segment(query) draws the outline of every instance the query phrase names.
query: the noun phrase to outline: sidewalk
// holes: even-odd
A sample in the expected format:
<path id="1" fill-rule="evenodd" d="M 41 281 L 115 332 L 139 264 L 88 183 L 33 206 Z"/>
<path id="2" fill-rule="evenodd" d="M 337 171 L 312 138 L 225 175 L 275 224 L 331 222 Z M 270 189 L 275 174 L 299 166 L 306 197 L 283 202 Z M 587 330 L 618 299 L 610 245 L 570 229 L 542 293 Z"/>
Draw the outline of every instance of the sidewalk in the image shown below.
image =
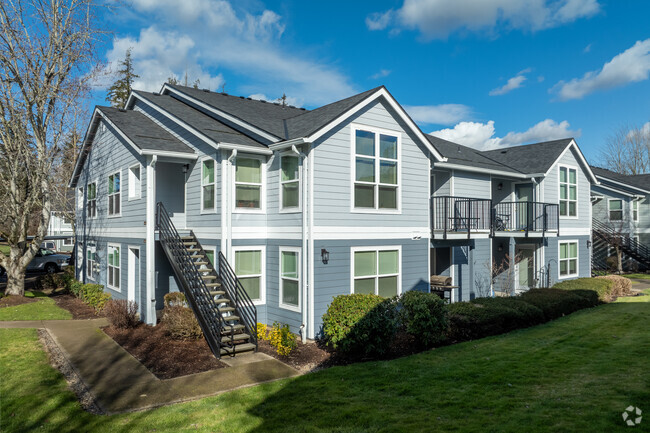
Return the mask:
<path id="1" fill-rule="evenodd" d="M 46 329 L 97 401 L 101 409 L 108 414 L 144 409 L 182 401 L 197 399 L 242 387 L 299 375 L 297 371 L 283 363 L 265 354 L 253 353 L 238 355 L 234 358 L 221 358 L 230 367 L 166 380 L 159 380 L 143 365 L 103 332 L 99 327 L 107 325 L 105 318 L 91 320 L 59 320 L 0 322 L 0 328 L 42 328 Z"/>

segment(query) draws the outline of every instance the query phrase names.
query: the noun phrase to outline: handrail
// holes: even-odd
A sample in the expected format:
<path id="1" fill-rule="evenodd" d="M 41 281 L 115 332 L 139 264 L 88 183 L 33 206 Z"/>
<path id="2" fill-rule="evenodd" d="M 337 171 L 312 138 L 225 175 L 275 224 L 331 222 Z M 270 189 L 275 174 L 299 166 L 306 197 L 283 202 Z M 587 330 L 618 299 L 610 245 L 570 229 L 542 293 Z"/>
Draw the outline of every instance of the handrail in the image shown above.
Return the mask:
<path id="1" fill-rule="evenodd" d="M 467 233 L 467 237 L 470 238 L 472 233 L 476 233 L 482 231 L 489 232 L 491 229 L 490 217 L 491 199 L 486 199 L 450 196 L 433 196 L 431 199 L 431 227 L 434 232 L 442 232 L 445 240 L 447 237 L 448 233 Z"/>
<path id="2" fill-rule="evenodd" d="M 493 207 L 492 217 L 493 231 L 500 231 L 524 232 L 526 236 L 531 232 L 540 232 L 544 235 L 549 231 L 555 231 L 559 232 L 559 204 L 527 201 L 516 201 L 514 202 L 504 202 L 498 203 Z"/>
<path id="3" fill-rule="evenodd" d="M 592 227 L 596 235 L 598 235 L 610 244 L 615 244 L 621 246 L 628 255 L 638 260 L 639 259 L 647 265 L 650 265 L 650 249 L 644 244 L 642 244 L 635 239 L 626 234 L 616 230 L 610 226 L 595 218 L 592 218 Z"/>
<path id="4" fill-rule="evenodd" d="M 217 304 L 206 286 L 202 276 L 182 241 L 163 204 L 160 201 L 157 205 L 157 225 L 159 232 L 161 245 L 166 253 L 173 268 L 181 283 L 181 287 L 190 307 L 194 312 L 208 344 L 215 357 L 220 358 L 221 354 L 222 331 L 230 327 L 231 345 L 233 345 L 234 327 L 226 323 Z"/>
<path id="5" fill-rule="evenodd" d="M 219 274 L 222 286 L 225 290 L 228 296 L 234 303 L 237 314 L 240 318 L 240 322 L 244 325 L 250 337 L 250 341 L 257 347 L 257 310 L 253 302 L 228 262 L 226 258 L 220 250 L 219 252 Z"/>

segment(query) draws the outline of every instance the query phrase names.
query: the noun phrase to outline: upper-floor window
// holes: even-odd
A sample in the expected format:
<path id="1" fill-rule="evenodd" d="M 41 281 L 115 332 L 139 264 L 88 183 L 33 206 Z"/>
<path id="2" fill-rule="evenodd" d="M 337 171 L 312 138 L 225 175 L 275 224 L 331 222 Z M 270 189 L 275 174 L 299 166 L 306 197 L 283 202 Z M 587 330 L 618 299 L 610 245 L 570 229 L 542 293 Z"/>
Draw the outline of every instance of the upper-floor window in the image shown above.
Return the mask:
<path id="1" fill-rule="evenodd" d="M 570 277 L 578 275 L 578 242 L 561 242 L 559 245 L 560 252 L 559 271 L 560 278 Z"/>
<path id="2" fill-rule="evenodd" d="M 235 207 L 238 209 L 262 209 L 262 186 L 263 182 L 262 169 L 262 160 L 255 158 L 237 157 L 235 163 Z"/>
<path id="3" fill-rule="evenodd" d="M 608 201 L 608 205 L 609 221 L 623 221 L 623 204 L 621 199 L 609 199 Z"/>
<path id="4" fill-rule="evenodd" d="M 107 274 L 107 283 L 108 287 L 120 291 L 120 265 L 121 261 L 120 256 L 120 246 L 108 244 L 108 249 Z"/>
<path id="5" fill-rule="evenodd" d="M 400 293 L 399 285 L 400 273 L 400 250 L 393 248 L 352 248 L 352 262 L 353 276 L 352 289 L 353 293 L 370 294 L 374 294 L 385 297 L 391 297 Z"/>
<path id="6" fill-rule="evenodd" d="M 202 207 L 202 211 L 211 211 L 215 210 L 215 202 L 216 188 L 215 183 L 216 179 L 215 174 L 215 161 L 212 159 L 206 159 L 202 161 L 201 169 Z"/>
<path id="7" fill-rule="evenodd" d="M 639 221 L 638 216 L 638 208 L 639 202 L 636 200 L 632 202 L 632 207 L 633 221 L 637 222 Z"/>
<path id="8" fill-rule="evenodd" d="M 573 217 L 577 216 L 577 169 L 566 167 L 560 167 L 559 173 L 560 201 L 559 199 L 560 216 L 566 216 Z"/>
<path id="9" fill-rule="evenodd" d="M 96 181 L 87 185 L 87 189 L 86 196 L 87 194 L 86 210 L 88 218 L 95 218 L 97 215 L 96 192 Z"/>
<path id="10" fill-rule="evenodd" d="M 354 209 L 398 209 L 398 198 L 399 178 L 398 174 L 399 158 L 398 154 L 399 140 L 398 136 L 365 129 L 354 129 Z"/>
<path id="11" fill-rule="evenodd" d="M 280 208 L 283 210 L 296 210 L 300 208 L 300 170 L 299 157 L 295 155 L 283 155 L 281 158 L 281 167 L 280 182 L 281 186 L 280 190 L 281 198 L 281 204 Z"/>
<path id="12" fill-rule="evenodd" d="M 77 208 L 82 209 L 83 207 L 84 199 L 83 194 L 84 192 L 83 187 L 78 187 L 77 192 Z"/>
<path id="13" fill-rule="evenodd" d="M 121 213 L 121 176 L 120 172 L 112 174 L 108 176 L 108 216 L 119 216 Z"/>
<path id="14" fill-rule="evenodd" d="M 139 164 L 129 167 L 128 188 L 128 195 L 129 199 L 137 199 L 141 198 L 141 168 Z"/>

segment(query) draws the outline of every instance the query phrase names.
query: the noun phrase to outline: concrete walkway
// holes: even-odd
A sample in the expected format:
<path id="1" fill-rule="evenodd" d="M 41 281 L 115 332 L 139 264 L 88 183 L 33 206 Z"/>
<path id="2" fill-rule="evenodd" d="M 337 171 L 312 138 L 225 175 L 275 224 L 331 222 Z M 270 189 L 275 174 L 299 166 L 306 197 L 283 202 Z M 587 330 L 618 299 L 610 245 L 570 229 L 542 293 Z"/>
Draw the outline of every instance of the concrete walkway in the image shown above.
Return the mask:
<path id="1" fill-rule="evenodd" d="M 650 287 L 650 279 L 632 279 L 631 277 L 632 285 L 632 291 L 637 292 L 641 292 L 642 290 L 649 289 Z"/>
<path id="2" fill-rule="evenodd" d="M 0 328 L 42 328 L 46 329 L 89 390 L 95 397 L 100 408 L 108 414 L 144 409 L 173 403 L 201 398 L 234 389 L 298 375 L 298 371 L 267 355 L 260 353 L 250 353 L 239 355 L 231 359 L 221 358 L 229 367 L 166 380 L 159 380 L 143 365 L 102 331 L 99 327 L 107 325 L 106 319 L 83 320 L 0 321 Z"/>

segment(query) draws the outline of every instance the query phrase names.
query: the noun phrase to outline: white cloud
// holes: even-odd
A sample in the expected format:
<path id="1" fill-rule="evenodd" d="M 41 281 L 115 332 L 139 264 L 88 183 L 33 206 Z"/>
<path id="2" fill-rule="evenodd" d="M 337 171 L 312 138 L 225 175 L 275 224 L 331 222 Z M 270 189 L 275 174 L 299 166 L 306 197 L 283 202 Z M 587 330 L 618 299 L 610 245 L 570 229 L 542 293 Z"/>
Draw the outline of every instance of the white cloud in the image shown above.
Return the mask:
<path id="1" fill-rule="evenodd" d="M 261 100 L 269 102 L 276 102 L 281 103 L 281 97 L 277 98 L 271 98 L 262 93 L 258 93 L 256 94 L 252 94 L 248 96 L 249 98 L 257 100 Z M 286 99 L 286 105 L 299 106 L 300 106 L 299 103 L 298 99 L 293 97 L 287 96 Z"/>
<path id="2" fill-rule="evenodd" d="M 591 43 L 587 45 L 583 50 L 584 53 L 589 53 L 591 51 L 592 45 Z"/>
<path id="3" fill-rule="evenodd" d="M 137 73 L 141 75 L 134 87 L 149 90 L 158 90 L 170 75 L 183 78 L 187 69 L 190 83 L 199 78 L 201 82 L 200 86 L 215 90 L 224 84 L 224 75 L 231 73 L 239 78 L 236 90 L 226 85 L 226 91 L 243 93 L 292 94 L 297 105 L 308 104 L 323 104 L 352 95 L 357 92 L 348 77 L 332 66 L 318 59 L 310 59 L 308 55 L 284 47 L 281 39 L 286 27 L 281 16 L 269 9 L 255 14 L 237 8 L 239 3 L 220 0 L 197 0 L 183 3 L 181 8 L 176 0 L 133 0 L 134 12 L 148 17 L 148 22 L 156 23 L 141 30 L 140 35 L 133 37 L 118 37 L 107 55 L 109 62 L 114 63 L 123 57 L 127 47 L 133 47 L 132 54 Z"/>
<path id="4" fill-rule="evenodd" d="M 404 0 L 402 7 L 396 11 L 376 12 L 366 17 L 366 24 L 369 30 L 382 30 L 390 26 L 418 30 L 426 39 L 445 38 L 450 34 L 459 31 L 482 32 L 494 32 L 498 27 L 502 27 L 534 31 L 554 27 L 583 18 L 592 16 L 600 11 L 598 0 L 453 0 Z"/>
<path id="5" fill-rule="evenodd" d="M 440 104 L 442 105 L 420 106 L 404 106 L 404 108 L 415 122 L 427 124 L 450 125 L 470 116 L 471 110 L 468 106 L 460 104 Z"/>
<path id="6" fill-rule="evenodd" d="M 390 70 L 382 69 L 380 71 L 374 74 L 369 78 L 373 79 L 377 79 L 387 77 L 391 72 Z"/>
<path id="7" fill-rule="evenodd" d="M 513 90 L 522 87 L 523 82 L 528 78 L 524 74 L 531 72 L 531 68 L 527 68 L 508 80 L 506 84 L 500 87 L 494 89 L 489 92 L 490 96 L 502 95 L 508 93 Z"/>
<path id="8" fill-rule="evenodd" d="M 460 122 L 452 128 L 443 129 L 438 131 L 431 132 L 431 135 L 480 150 L 489 150 L 527 143 L 540 142 L 569 137 L 578 137 L 582 134 L 580 130 L 571 130 L 569 122 L 565 121 L 558 123 L 551 119 L 547 119 L 536 124 L 524 132 L 510 132 L 503 137 L 494 137 L 495 132 L 494 121 L 491 120 L 486 123 L 468 122 Z"/>
<path id="9" fill-rule="evenodd" d="M 580 99 L 589 94 L 601 90 L 605 90 L 635 82 L 647 80 L 650 75 L 650 38 L 643 41 L 638 41 L 630 48 L 614 57 L 598 71 L 587 72 L 582 78 L 575 78 L 568 82 L 560 81 L 549 91 L 557 93 L 560 100 Z"/>

